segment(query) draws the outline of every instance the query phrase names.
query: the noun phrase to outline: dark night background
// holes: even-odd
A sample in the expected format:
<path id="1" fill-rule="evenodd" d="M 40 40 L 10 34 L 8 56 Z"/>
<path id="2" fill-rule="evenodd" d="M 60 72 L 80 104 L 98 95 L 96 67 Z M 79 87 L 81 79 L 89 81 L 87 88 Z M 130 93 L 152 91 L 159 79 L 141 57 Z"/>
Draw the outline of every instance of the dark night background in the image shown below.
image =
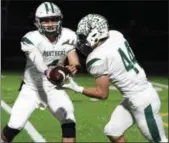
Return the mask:
<path id="1" fill-rule="evenodd" d="M 76 30 L 77 23 L 81 18 L 87 14 L 92 13 L 96 13 L 100 14 L 104 16 L 108 19 L 109 23 L 110 29 L 118 30 L 123 33 L 128 40 L 135 54 L 137 59 L 140 63 L 145 69 L 146 73 L 155 74 L 168 74 L 168 1 L 102 1 L 63 1 L 55 0 L 51 1 L 58 5 L 61 9 L 64 17 L 63 22 L 63 26 L 67 27 L 73 30 Z M 45 0 L 37 1 L 22 1 L 2 0 L 1 7 L 2 5 L 2 21 L 1 36 L 2 44 L 1 42 L 2 50 L 2 70 L 15 70 L 24 69 L 25 59 L 24 53 L 20 49 L 20 41 L 23 35 L 27 32 L 36 28 L 33 24 L 34 20 L 34 15 L 36 8 Z M 79 56 L 83 64 L 85 60 L 84 57 Z"/>

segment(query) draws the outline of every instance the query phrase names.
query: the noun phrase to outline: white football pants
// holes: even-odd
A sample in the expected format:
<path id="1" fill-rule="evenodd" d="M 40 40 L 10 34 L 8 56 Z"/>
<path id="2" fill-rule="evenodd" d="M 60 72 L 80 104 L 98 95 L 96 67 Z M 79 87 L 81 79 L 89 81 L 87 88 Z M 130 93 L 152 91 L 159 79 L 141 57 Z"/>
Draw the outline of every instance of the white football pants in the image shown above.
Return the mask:
<path id="1" fill-rule="evenodd" d="M 163 142 L 167 141 L 167 138 L 166 138 L 162 119 L 160 115 L 160 100 L 158 95 L 154 88 L 151 85 L 149 88 L 142 92 L 128 99 L 125 99 L 121 104 L 116 107 L 111 116 L 110 120 L 105 127 L 104 131 L 107 136 L 118 137 L 119 137 L 124 134 L 125 131 L 135 123 L 139 126 L 138 127 L 147 140 L 152 141 Z"/>
<path id="2" fill-rule="evenodd" d="M 70 122 L 75 122 L 74 109 L 72 102 L 66 92 L 63 90 L 52 89 L 52 90 L 47 92 L 43 91 L 39 91 L 33 90 L 28 86 L 24 84 L 13 106 L 10 118 L 8 124 L 8 126 L 14 129 L 22 129 L 32 113 L 40 104 L 48 107 L 50 111 L 60 122 L 62 124 Z"/>

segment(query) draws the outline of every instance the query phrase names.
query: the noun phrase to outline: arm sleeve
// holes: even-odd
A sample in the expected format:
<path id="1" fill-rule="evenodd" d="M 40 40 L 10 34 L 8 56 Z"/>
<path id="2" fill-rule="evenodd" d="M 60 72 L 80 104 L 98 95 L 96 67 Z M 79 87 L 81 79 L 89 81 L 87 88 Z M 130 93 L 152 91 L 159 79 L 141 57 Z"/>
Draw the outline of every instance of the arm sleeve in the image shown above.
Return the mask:
<path id="1" fill-rule="evenodd" d="M 21 50 L 26 53 L 26 55 L 32 62 L 36 67 L 38 71 L 44 74 L 45 70 L 48 69 L 48 68 L 44 62 L 43 60 L 42 53 L 41 55 L 40 51 L 37 50 L 33 44 L 26 44 L 22 42 L 21 43 Z"/>
<path id="2" fill-rule="evenodd" d="M 93 76 L 96 78 L 101 76 L 104 75 L 108 74 L 108 67 L 106 62 L 105 61 L 105 60 L 97 58 L 95 59 L 93 59 L 88 62 L 86 66 L 90 66 L 88 65 L 93 64 L 91 66 L 87 68 L 88 72 Z"/>

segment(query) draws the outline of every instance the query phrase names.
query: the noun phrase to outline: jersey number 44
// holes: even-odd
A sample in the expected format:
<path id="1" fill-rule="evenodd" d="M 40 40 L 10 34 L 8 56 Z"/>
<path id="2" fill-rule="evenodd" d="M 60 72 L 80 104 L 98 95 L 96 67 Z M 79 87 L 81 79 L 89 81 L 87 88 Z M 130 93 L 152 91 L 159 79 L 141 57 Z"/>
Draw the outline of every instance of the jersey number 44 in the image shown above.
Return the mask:
<path id="1" fill-rule="evenodd" d="M 127 55 L 120 47 L 118 50 L 119 53 L 123 62 L 125 68 L 127 72 L 131 70 L 134 70 L 136 73 L 137 75 L 139 72 L 140 71 L 136 68 L 135 64 L 137 63 L 138 64 L 137 60 L 136 60 L 135 56 L 130 47 L 128 42 L 126 40 L 124 43 L 127 50 Z"/>

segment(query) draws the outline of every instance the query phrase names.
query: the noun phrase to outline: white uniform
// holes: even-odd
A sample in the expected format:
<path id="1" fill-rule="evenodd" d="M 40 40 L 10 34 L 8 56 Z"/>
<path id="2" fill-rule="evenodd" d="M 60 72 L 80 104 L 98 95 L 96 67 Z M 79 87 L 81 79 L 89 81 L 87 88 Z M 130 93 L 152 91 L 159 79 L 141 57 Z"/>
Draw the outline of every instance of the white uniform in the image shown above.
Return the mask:
<path id="1" fill-rule="evenodd" d="M 74 111 L 73 105 L 69 97 L 65 91 L 60 89 L 56 89 L 56 86 L 51 83 L 46 77 L 43 73 L 39 72 L 36 67 L 27 55 L 27 61 L 25 70 L 24 75 L 24 83 L 22 87 L 18 97 L 13 107 L 11 116 L 9 121 L 8 126 L 15 129 L 22 129 L 31 114 L 39 105 L 48 106 L 51 112 L 62 124 L 66 122 L 75 122 Z M 59 64 L 63 64 L 67 55 L 69 51 L 74 50 L 76 42 L 76 34 L 71 30 L 66 28 L 62 28 L 61 35 L 59 39 L 56 43 L 52 43 L 44 36 L 39 33 L 39 31 L 33 31 L 28 33 L 22 38 L 21 43 L 21 48 L 25 53 L 29 53 L 34 50 L 36 50 L 41 53 L 44 62 L 47 67 L 53 66 Z"/>
<path id="2" fill-rule="evenodd" d="M 63 28 L 62 33 L 58 41 L 57 42 L 52 44 L 47 38 L 39 33 L 39 31 L 35 31 L 27 33 L 24 37 L 21 42 L 22 47 L 22 51 L 26 52 L 30 52 L 37 49 L 41 54 L 43 57 L 44 62 L 48 67 L 50 66 L 54 66 L 57 64 L 63 64 L 66 57 L 69 51 L 74 50 L 76 41 L 76 36 L 74 32 L 69 29 Z M 28 85 L 32 87 L 33 89 L 48 88 L 48 90 L 49 90 L 56 87 L 45 77 L 43 73 L 39 73 L 36 67 L 31 61 L 28 57 L 25 71 L 24 76 L 24 82 Z M 27 42 L 32 42 L 30 43 Z"/>
<path id="3" fill-rule="evenodd" d="M 120 136 L 136 121 L 141 131 L 148 140 L 161 141 L 165 141 L 166 137 L 164 131 L 162 120 L 159 113 L 160 107 L 160 101 L 158 95 L 152 86 L 147 80 L 145 73 L 142 67 L 138 64 L 132 51 L 128 43 L 121 33 L 117 31 L 109 31 L 109 38 L 101 45 L 92 51 L 89 55 L 86 62 L 86 66 L 89 73 L 96 77 L 98 77 L 102 75 L 107 74 L 114 85 L 119 89 L 123 96 L 124 100 L 121 104 L 117 106 L 112 114 L 111 118 L 105 128 L 105 134 L 116 137 Z"/>

